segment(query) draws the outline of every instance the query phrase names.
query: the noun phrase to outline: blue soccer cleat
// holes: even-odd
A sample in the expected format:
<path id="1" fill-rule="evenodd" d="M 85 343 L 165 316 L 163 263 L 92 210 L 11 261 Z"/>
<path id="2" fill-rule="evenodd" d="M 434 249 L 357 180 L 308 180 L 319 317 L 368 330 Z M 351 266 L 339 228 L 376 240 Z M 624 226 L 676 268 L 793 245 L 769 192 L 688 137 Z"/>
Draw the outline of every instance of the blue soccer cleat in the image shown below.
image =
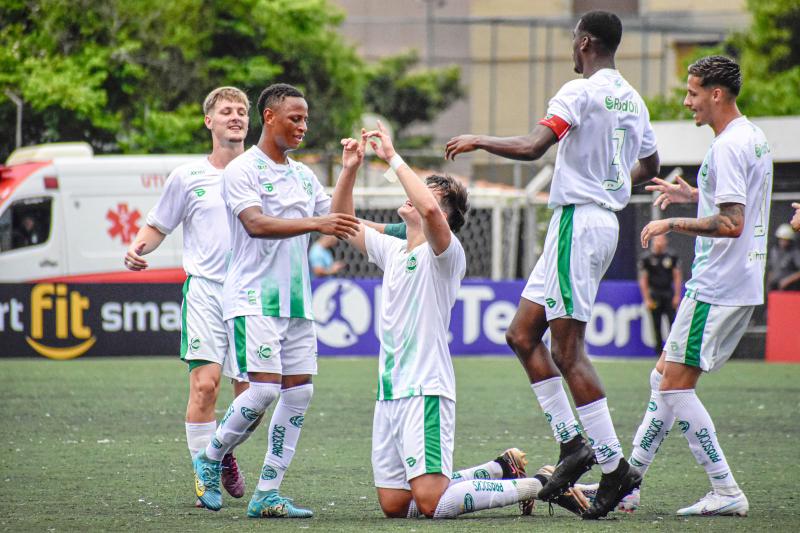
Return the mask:
<path id="1" fill-rule="evenodd" d="M 210 459 L 206 456 L 205 451 L 200 451 L 193 460 L 193 465 L 195 476 L 195 489 L 196 495 L 202 504 L 207 508 L 214 511 L 218 511 L 222 506 L 222 498 L 220 487 L 221 463 Z"/>
<path id="2" fill-rule="evenodd" d="M 258 518 L 309 518 L 313 516 L 313 512 L 311 510 L 299 508 L 294 506 L 291 499 L 280 496 L 277 490 L 276 489 L 265 491 L 256 490 L 248 506 L 247 513 L 249 517 Z"/>

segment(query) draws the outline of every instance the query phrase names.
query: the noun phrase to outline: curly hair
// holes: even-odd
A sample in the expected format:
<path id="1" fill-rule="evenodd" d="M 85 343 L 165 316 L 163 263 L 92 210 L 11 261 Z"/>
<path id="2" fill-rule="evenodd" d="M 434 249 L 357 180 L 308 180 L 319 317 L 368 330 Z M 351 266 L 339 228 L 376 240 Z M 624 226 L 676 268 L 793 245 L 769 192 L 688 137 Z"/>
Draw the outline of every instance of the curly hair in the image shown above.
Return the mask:
<path id="1" fill-rule="evenodd" d="M 724 87 L 729 90 L 732 95 L 738 96 L 742 85 L 742 75 L 739 65 L 732 59 L 722 56 L 710 56 L 699 59 L 688 67 L 688 73 L 700 79 L 700 85 L 704 87 L 711 86 L 715 86 Z"/>
<path id="2" fill-rule="evenodd" d="M 578 30 L 585 32 L 593 37 L 611 54 L 615 53 L 621 41 L 622 33 L 622 23 L 618 16 L 612 13 L 605 11 L 592 11 L 581 16 L 578 25 Z"/>

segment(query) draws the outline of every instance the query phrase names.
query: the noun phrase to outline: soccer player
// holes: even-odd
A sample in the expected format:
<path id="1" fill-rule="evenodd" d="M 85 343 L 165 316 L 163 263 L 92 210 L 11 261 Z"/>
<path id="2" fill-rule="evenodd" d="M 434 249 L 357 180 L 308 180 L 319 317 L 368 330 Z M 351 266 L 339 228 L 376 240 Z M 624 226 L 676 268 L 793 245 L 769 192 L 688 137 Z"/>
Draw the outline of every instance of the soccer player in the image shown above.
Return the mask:
<path id="1" fill-rule="evenodd" d="M 225 259 L 230 246 L 227 213 L 220 189 L 223 170 L 230 161 L 244 152 L 244 140 L 248 131 L 249 101 L 245 93 L 235 87 L 220 87 L 209 93 L 203 104 L 205 126 L 211 131 L 212 151 L 208 157 L 177 167 L 169 176 L 160 200 L 147 215 L 146 222 L 128 248 L 124 263 L 128 269 L 138 272 L 149 267 L 143 256 L 154 251 L 179 224 L 183 224 L 183 265 L 187 275 L 183 291 L 180 356 L 189 366 L 189 397 L 185 421 L 187 443 L 191 458 L 207 446 L 216 430 L 215 408 L 222 373 L 232 379 L 235 396 L 247 388 L 246 376 L 239 373 L 228 350 L 229 345 L 222 312 L 222 285 L 225 274 Z M 244 481 L 232 452 L 222 458 L 222 482 L 228 493 L 237 498 L 244 494 Z"/>
<path id="2" fill-rule="evenodd" d="M 397 211 L 406 224 L 406 241 L 381 233 L 366 223 L 348 241 L 384 271 L 380 316 L 379 391 L 373 419 L 372 464 L 381 509 L 387 517 L 413 517 L 420 514 L 433 518 L 453 518 L 464 513 L 523 502 L 523 511 L 531 512 L 533 498 L 547 481 L 547 475 L 525 478 L 524 457 L 518 450 L 510 449 L 494 461 L 453 475 L 452 464 L 455 421 L 455 380 L 447 339 L 451 311 L 466 268 L 465 252 L 455 233 L 463 226 L 468 208 L 467 190 L 457 180 L 446 176 L 431 176 L 423 183 L 394 150 L 391 140 L 379 122 L 379 130 L 362 133 L 362 140 L 343 139 L 343 168 L 334 193 L 332 211 L 353 215 L 353 187 L 366 140 L 374 138 L 371 143 L 378 156 L 387 161 L 398 176 L 409 199 Z M 567 505 L 578 505 L 570 494 Z"/>
<path id="3" fill-rule="evenodd" d="M 627 206 L 632 184 L 654 177 L 660 170 L 655 138 L 644 101 L 615 68 L 615 52 L 621 40 L 622 24 L 615 14 L 595 10 L 582 16 L 574 29 L 573 56 L 575 71 L 583 77 L 566 83 L 550 101 L 546 115 L 528 135 L 502 138 L 463 134 L 448 141 L 445 157 L 452 159 L 459 154 L 480 149 L 512 159 L 533 160 L 540 158 L 553 144 L 559 142 L 549 204 L 554 209 L 543 251 L 524 289 L 517 312 L 506 334 L 507 340 L 525 368 L 535 394 L 561 448 L 556 473 L 538 497 L 547 500 L 565 490 L 597 461 L 603 473 L 596 500 L 584 517 L 592 520 L 606 515 L 641 479 L 624 458 L 613 426 L 602 384 L 584 350 L 584 335 L 600 281 L 615 254 L 619 229 L 615 212 Z M 568 383 L 581 423 L 592 444 L 585 442 L 562 385 L 562 374 Z M 552 355 L 541 340 L 549 326 L 553 339 Z"/>
<path id="4" fill-rule="evenodd" d="M 268 431 L 268 447 L 258 485 L 246 511 L 250 517 L 311 517 L 312 511 L 295 507 L 290 500 L 281 496 L 278 490 L 295 452 L 306 412 L 313 394 L 312 376 L 317 372 L 317 345 L 311 308 L 311 290 L 307 253 L 310 233 L 315 231 L 344 238 L 356 233 L 359 221 L 350 215 L 338 214 L 329 215 L 330 198 L 312 171 L 305 165 L 288 158 L 287 153 L 298 148 L 307 130 L 308 106 L 303 94 L 290 84 L 273 84 L 264 89 L 257 103 L 263 129 L 258 143 L 232 161 L 223 174 L 222 195 L 228 208 L 231 233 L 231 257 L 223 288 L 223 316 L 239 371 L 249 375 L 250 388 L 234 400 L 208 446 L 195 457 L 196 493 L 207 508 L 219 510 L 223 502 L 219 488 L 220 462 L 229 448 L 248 436 L 247 429 L 277 399 Z"/>
<path id="5" fill-rule="evenodd" d="M 709 125 L 716 135 L 698 173 L 696 189 L 680 178 L 675 185 L 660 180 L 646 189 L 661 192 L 654 202 L 663 209 L 672 203 L 698 202 L 697 218 L 669 218 L 650 222 L 642 231 L 641 242 L 644 247 L 656 236 L 674 232 L 697 237 L 692 274 L 663 352 L 650 377 L 651 397 L 643 420 L 636 434 L 630 463 L 645 473 L 661 443 L 676 420 L 696 459 L 709 476 L 713 490 L 693 505 L 677 510 L 678 515 L 746 515 L 749 507 L 748 500 L 737 484 L 719 442 L 714 424 L 695 390 L 700 374 L 719 369 L 731 355 L 746 329 L 755 306 L 763 304 L 764 281 L 772 178 L 772 160 L 770 147 L 762 131 L 739 112 L 736 101 L 742 82 L 739 66 L 730 58 L 710 55 L 690 65 L 684 105 L 693 111 L 696 126 Z M 639 500 L 635 492 L 629 499 Z"/>

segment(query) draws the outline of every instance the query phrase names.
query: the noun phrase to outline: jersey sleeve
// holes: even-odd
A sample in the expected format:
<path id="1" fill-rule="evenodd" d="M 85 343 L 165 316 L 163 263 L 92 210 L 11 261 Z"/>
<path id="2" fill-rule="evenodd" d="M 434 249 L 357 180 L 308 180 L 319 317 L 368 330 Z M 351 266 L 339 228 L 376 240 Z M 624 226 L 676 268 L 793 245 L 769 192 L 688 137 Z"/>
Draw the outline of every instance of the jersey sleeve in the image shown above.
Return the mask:
<path id="1" fill-rule="evenodd" d="M 163 193 L 156 204 L 148 213 L 146 219 L 146 223 L 166 235 L 170 234 L 183 220 L 185 216 L 187 207 L 187 196 L 184 185 L 183 174 L 177 169 L 170 174 L 166 182 Z"/>
<path id="2" fill-rule="evenodd" d="M 642 101 L 642 107 L 644 111 L 643 116 L 643 132 L 641 145 L 637 159 L 642 159 L 650 156 L 657 151 L 657 141 L 655 133 L 650 121 L 649 114 L 646 106 Z"/>
<path id="3" fill-rule="evenodd" d="M 314 180 L 315 196 L 314 195 L 315 206 L 313 212 L 315 216 L 320 216 L 330 214 L 331 198 L 327 193 L 325 189 L 313 173 Z"/>
<path id="4" fill-rule="evenodd" d="M 447 249 L 437 256 L 431 249 L 434 264 L 441 276 L 449 279 L 456 276 L 460 279 L 463 279 L 466 269 L 466 262 L 465 253 L 462 245 L 457 237 L 451 233 L 451 240 Z"/>
<path id="5" fill-rule="evenodd" d="M 580 116 L 584 100 L 585 88 L 585 80 L 573 80 L 564 85 L 549 102 L 546 117 L 538 122 L 548 127 L 553 130 L 559 140 L 565 136 L 569 129 L 575 128 L 580 125 Z"/>
<path id="6" fill-rule="evenodd" d="M 395 238 L 382 234 L 368 226 L 364 225 L 365 237 L 365 246 L 368 256 L 368 260 L 383 270 L 385 270 L 385 266 L 391 250 L 392 244 L 400 242 Z"/>
<path id="7" fill-rule="evenodd" d="M 716 176 L 716 186 L 714 196 L 714 201 L 716 205 L 724 203 L 735 203 L 746 205 L 747 184 L 746 175 L 747 162 L 744 147 L 730 142 L 724 142 L 715 147 L 712 154 Z"/>
<path id="8" fill-rule="evenodd" d="M 245 208 L 256 206 L 260 208 L 262 205 L 257 175 L 240 164 L 232 164 L 227 167 L 223 173 L 223 198 L 227 207 L 233 214 L 236 218 Z"/>

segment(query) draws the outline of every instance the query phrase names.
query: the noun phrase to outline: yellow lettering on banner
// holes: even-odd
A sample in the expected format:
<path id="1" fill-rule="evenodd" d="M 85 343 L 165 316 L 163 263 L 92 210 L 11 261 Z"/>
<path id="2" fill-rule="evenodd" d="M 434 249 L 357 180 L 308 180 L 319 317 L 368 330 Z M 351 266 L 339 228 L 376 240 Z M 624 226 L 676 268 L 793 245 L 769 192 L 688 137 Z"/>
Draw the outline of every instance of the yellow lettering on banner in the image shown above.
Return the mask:
<path id="1" fill-rule="evenodd" d="M 84 321 L 84 314 L 90 307 L 90 298 L 82 296 L 78 291 L 69 291 L 67 285 L 62 283 L 57 284 L 43 283 L 34 286 L 31 291 L 31 335 L 26 337 L 26 341 L 38 354 L 52 359 L 63 360 L 75 358 L 87 352 L 96 342 L 96 337 L 92 336 L 91 328 L 87 327 Z M 69 339 L 71 334 L 73 339 L 87 339 L 75 346 L 59 347 L 48 346 L 39 341 L 44 337 L 44 313 L 49 310 L 54 310 L 55 330 L 55 337 L 59 339 Z"/>
<path id="2" fill-rule="evenodd" d="M 96 343 L 96 337 L 92 336 L 91 338 L 76 346 L 59 348 L 45 346 L 26 336 L 26 342 L 39 354 L 52 359 L 61 360 L 66 360 L 75 358 L 83 354 L 91 348 Z"/>

